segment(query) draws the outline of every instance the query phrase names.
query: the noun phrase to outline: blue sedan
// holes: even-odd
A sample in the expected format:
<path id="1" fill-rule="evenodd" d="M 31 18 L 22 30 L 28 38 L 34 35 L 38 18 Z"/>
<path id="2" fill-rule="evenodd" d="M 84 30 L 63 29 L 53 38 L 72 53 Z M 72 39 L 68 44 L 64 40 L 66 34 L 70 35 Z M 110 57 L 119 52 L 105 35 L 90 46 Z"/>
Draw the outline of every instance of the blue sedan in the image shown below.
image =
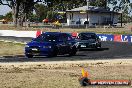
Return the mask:
<path id="1" fill-rule="evenodd" d="M 68 54 L 71 56 L 76 54 L 77 50 L 76 46 L 76 42 L 75 39 L 73 39 L 71 35 L 67 33 L 53 32 L 46 32 L 42 34 L 41 35 L 34 39 L 30 42 L 26 44 L 25 51 L 25 56 L 29 58 L 32 58 L 34 56 L 46 56 L 50 57 L 59 55 Z"/>

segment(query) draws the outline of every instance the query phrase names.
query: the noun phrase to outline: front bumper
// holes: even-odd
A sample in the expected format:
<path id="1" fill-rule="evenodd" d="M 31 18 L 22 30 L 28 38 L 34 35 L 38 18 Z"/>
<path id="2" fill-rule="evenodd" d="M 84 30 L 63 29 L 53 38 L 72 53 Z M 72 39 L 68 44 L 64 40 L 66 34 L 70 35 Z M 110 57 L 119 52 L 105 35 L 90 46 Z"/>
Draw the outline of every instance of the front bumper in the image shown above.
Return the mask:
<path id="1" fill-rule="evenodd" d="M 100 44 L 98 43 L 78 43 L 77 48 L 80 49 L 81 49 L 94 48 L 100 47 Z"/>
<path id="2" fill-rule="evenodd" d="M 53 53 L 53 50 L 51 49 L 45 49 L 33 48 L 25 48 L 25 55 L 29 55 L 38 56 L 47 56 Z"/>

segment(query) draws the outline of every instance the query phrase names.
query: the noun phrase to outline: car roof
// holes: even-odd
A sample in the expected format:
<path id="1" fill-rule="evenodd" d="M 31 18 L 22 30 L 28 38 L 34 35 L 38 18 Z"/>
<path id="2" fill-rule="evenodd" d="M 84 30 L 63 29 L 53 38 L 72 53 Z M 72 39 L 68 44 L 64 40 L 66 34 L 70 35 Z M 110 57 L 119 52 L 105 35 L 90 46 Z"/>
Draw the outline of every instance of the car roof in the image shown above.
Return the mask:
<path id="1" fill-rule="evenodd" d="M 78 34 L 84 34 L 82 33 L 89 34 L 97 34 L 93 32 L 82 32 Z"/>
<path id="2" fill-rule="evenodd" d="M 42 34 L 62 34 L 59 32 L 45 32 Z"/>
<path id="3" fill-rule="evenodd" d="M 57 36 L 63 33 L 59 32 L 45 32 L 42 34 L 50 35 Z"/>
<path id="4" fill-rule="evenodd" d="M 69 34 L 71 33 L 67 33 L 57 32 L 43 32 L 43 34 L 47 34 L 54 35 L 65 34 Z"/>

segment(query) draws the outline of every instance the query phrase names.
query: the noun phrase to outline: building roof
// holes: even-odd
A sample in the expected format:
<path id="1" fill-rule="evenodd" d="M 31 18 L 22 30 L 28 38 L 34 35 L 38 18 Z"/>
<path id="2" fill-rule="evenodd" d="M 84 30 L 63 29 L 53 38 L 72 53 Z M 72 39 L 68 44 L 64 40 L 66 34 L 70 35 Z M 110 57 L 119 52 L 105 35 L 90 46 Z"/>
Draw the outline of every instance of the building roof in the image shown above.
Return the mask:
<path id="1" fill-rule="evenodd" d="M 80 11 L 78 12 L 82 11 L 86 11 L 99 12 L 114 12 L 109 10 L 111 9 L 107 8 L 100 7 L 92 6 L 86 7 L 88 6 L 84 6 L 82 7 L 76 8 L 69 10 L 66 11 L 69 12 L 76 12 Z"/>

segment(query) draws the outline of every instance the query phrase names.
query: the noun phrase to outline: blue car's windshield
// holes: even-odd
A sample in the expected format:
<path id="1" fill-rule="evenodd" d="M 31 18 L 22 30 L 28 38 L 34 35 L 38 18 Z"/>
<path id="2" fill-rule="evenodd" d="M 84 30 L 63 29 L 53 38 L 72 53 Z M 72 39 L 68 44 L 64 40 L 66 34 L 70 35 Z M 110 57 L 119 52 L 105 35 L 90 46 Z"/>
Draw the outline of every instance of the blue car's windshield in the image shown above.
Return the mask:
<path id="1" fill-rule="evenodd" d="M 57 41 L 57 35 L 45 34 L 43 34 L 39 36 L 32 41 L 43 42 L 53 42 Z"/>

